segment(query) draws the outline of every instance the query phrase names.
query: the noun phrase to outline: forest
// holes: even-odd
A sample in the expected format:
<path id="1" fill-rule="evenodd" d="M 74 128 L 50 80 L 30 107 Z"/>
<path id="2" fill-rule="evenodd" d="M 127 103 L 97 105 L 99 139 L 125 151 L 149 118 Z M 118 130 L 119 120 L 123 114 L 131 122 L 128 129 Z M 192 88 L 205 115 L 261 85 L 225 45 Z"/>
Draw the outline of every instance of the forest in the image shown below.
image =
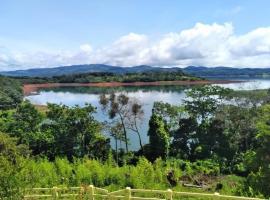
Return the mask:
<path id="1" fill-rule="evenodd" d="M 22 101 L 23 97 L 22 90 L 22 86 L 20 81 L 2 76 L 0 76 L 0 89 L 1 87 L 0 94 L 0 109 L 5 109 L 14 107 L 20 103 Z"/>
<path id="2" fill-rule="evenodd" d="M 1 77 L 1 93 L 0 130 L 0 198 L 21 199 L 24 189 L 37 187 L 72 186 L 91 184 L 111 190 L 125 187 L 155 189 L 163 189 L 172 188 L 176 190 L 204 192 L 210 191 L 233 195 L 270 198 L 270 148 L 270 90 L 265 90 L 254 92 L 237 92 L 217 86 L 206 85 L 185 90 L 187 97 L 181 105 L 177 106 L 162 102 L 156 102 L 153 107 L 148 129 L 149 143 L 144 145 L 141 141 L 141 131 L 139 126 L 144 114 L 142 103 L 129 97 L 124 93 L 101 94 L 99 102 L 108 117 L 107 121 L 100 122 L 93 116 L 97 109 L 88 103 L 82 107 L 76 106 L 70 107 L 60 104 L 48 104 L 43 110 L 22 99 L 20 83 L 10 79 Z M 131 151 L 128 146 L 133 142 L 128 139 L 129 134 L 136 134 L 141 148 L 137 151 Z M 186 184 L 197 186 L 193 188 L 185 187 Z M 114 138 L 114 143 L 110 143 L 110 138 Z"/>
<path id="3" fill-rule="evenodd" d="M 102 72 L 80 73 L 48 77 L 12 77 L 19 80 L 24 83 L 91 83 L 114 82 L 144 82 L 167 81 L 188 81 L 203 80 L 192 75 L 188 75 L 179 70 L 177 71 L 167 71 L 169 72 L 164 71 L 158 72 L 160 71 L 150 71 L 134 73 L 118 73 Z"/>

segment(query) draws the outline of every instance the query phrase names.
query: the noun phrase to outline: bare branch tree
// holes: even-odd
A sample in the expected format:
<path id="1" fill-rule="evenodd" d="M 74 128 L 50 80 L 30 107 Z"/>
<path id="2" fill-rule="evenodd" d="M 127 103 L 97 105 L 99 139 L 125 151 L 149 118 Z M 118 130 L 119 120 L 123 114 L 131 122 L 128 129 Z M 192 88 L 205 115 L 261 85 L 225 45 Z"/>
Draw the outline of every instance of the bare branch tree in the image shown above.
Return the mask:
<path id="1" fill-rule="evenodd" d="M 102 106 L 102 109 L 106 111 L 110 119 L 113 119 L 117 121 L 121 125 L 125 141 L 126 148 L 126 152 L 128 152 L 128 138 L 127 136 L 128 132 L 126 131 L 130 130 L 134 132 L 138 135 L 141 148 L 142 148 L 142 143 L 141 136 L 139 130 L 139 123 L 141 120 L 143 115 L 142 106 L 138 102 L 133 99 L 130 99 L 127 95 L 123 94 L 124 93 L 118 95 L 118 96 L 113 93 L 109 95 L 102 94 L 99 101 Z"/>

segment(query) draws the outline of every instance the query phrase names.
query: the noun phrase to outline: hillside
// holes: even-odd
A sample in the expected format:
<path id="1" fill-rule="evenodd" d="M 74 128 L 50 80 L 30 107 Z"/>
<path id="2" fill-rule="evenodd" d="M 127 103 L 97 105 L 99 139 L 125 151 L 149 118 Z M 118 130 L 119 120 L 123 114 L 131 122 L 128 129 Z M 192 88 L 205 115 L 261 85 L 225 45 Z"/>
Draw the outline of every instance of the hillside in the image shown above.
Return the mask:
<path id="1" fill-rule="evenodd" d="M 40 77 L 48 77 L 65 75 L 76 74 L 86 73 L 101 72 L 112 73 L 116 74 L 135 73 L 139 73 L 151 71 L 160 72 L 179 72 L 183 71 L 179 68 L 165 68 L 153 67 L 145 65 L 130 67 L 125 67 L 115 66 L 100 64 L 90 64 L 88 65 L 78 65 L 66 66 L 51 68 L 39 68 L 24 70 L 23 70 L 0 72 L 0 74 L 8 76 L 19 76 Z"/>
<path id="2" fill-rule="evenodd" d="M 156 72 L 184 72 L 184 73 L 199 77 L 260 77 L 270 77 L 270 68 L 242 68 L 220 67 L 201 67 L 189 66 L 185 68 L 176 68 L 178 67 L 169 68 L 155 67 L 144 65 L 129 67 L 114 66 L 101 64 L 87 64 L 85 65 L 80 65 L 64 66 L 52 68 L 39 68 L 23 70 L 11 71 L 0 72 L 0 74 L 8 76 L 18 76 L 41 77 L 50 77 L 57 76 L 78 74 L 89 73 L 107 73 L 120 74 L 133 73 Z"/>
<path id="3" fill-rule="evenodd" d="M 200 67 L 190 66 L 183 69 L 183 72 L 196 76 L 205 77 L 248 77 L 246 78 L 253 77 L 270 77 L 270 68 L 241 68 L 221 67 Z"/>

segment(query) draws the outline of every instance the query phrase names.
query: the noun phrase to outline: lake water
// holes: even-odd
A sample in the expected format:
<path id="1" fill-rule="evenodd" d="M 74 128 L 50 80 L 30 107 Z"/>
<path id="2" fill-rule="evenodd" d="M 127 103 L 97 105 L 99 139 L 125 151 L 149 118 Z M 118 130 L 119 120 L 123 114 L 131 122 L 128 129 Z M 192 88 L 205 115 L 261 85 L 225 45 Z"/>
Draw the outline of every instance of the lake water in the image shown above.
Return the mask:
<path id="1" fill-rule="evenodd" d="M 148 138 L 147 134 L 148 126 L 148 122 L 150 118 L 153 104 L 156 101 L 161 101 L 176 105 L 180 105 L 186 96 L 184 91 L 190 87 L 187 86 L 130 86 L 126 87 L 105 88 L 97 87 L 61 87 L 45 89 L 40 89 L 37 94 L 24 97 L 30 100 L 33 104 L 46 105 L 47 102 L 52 103 L 60 104 L 61 103 L 66 105 L 71 106 L 77 105 L 82 106 L 86 103 L 90 103 L 97 108 L 97 112 L 95 116 L 99 121 L 103 121 L 106 117 L 104 113 L 101 111 L 99 103 L 99 95 L 103 93 L 110 94 L 108 93 L 114 92 L 117 94 L 121 93 L 125 93 L 132 98 L 136 98 L 139 102 L 143 104 L 144 116 L 143 121 L 140 126 L 140 131 L 142 135 L 142 140 L 144 144 L 148 143 Z M 270 88 L 270 79 L 253 79 L 251 80 L 246 80 L 247 82 L 224 84 L 220 86 L 237 90 L 243 90 L 266 89 Z M 130 131 L 129 136 L 130 143 L 129 148 L 132 150 L 137 150 L 139 147 L 139 142 L 136 134 L 131 132 Z"/>

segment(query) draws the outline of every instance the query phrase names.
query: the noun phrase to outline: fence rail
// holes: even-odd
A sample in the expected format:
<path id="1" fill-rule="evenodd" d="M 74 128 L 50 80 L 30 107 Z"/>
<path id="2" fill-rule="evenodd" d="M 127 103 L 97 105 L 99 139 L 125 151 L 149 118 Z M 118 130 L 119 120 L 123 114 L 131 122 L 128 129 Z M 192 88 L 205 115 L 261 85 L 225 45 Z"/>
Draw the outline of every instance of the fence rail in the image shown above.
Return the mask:
<path id="1" fill-rule="evenodd" d="M 172 191 L 171 189 L 165 190 L 154 190 L 136 189 L 132 189 L 128 187 L 126 189 L 110 192 L 108 190 L 96 187 L 89 185 L 90 186 L 63 188 L 64 187 L 42 188 L 35 188 L 25 190 L 24 200 L 49 199 L 69 199 L 92 200 L 96 200 L 100 199 L 113 200 L 117 199 L 130 200 L 164 200 L 183 199 L 192 197 L 201 199 L 205 198 L 210 199 L 227 200 L 262 200 L 264 199 L 237 196 L 221 195 L 218 193 L 202 193 L 182 192 Z"/>

